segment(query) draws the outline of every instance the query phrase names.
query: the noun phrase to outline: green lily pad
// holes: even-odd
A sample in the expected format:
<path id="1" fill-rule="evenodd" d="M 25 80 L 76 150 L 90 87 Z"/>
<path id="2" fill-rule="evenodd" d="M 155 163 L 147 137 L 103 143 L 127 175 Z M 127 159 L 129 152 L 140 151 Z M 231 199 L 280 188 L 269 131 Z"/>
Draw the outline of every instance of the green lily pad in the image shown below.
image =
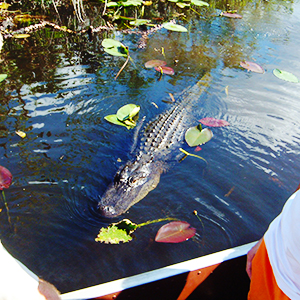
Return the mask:
<path id="1" fill-rule="evenodd" d="M 107 5 L 107 7 L 113 7 L 118 6 L 120 5 L 116 2 L 112 1 L 113 2 L 108 2 Z"/>
<path id="2" fill-rule="evenodd" d="M 274 69 L 273 72 L 274 75 L 278 78 L 289 82 L 298 83 L 299 81 L 297 77 L 291 73 L 289 72 L 278 69 Z"/>
<path id="3" fill-rule="evenodd" d="M 104 117 L 105 120 L 113 124 L 123 126 L 127 128 L 127 129 L 131 129 L 133 127 L 129 125 L 128 125 L 123 122 L 122 122 L 118 119 L 116 114 L 112 115 L 108 115 Z"/>
<path id="4" fill-rule="evenodd" d="M 176 5 L 181 8 L 189 7 L 191 5 L 189 3 L 179 2 L 177 2 Z"/>
<path id="5" fill-rule="evenodd" d="M 197 6 L 209 6 L 209 3 L 205 2 L 206 1 L 196 0 L 191 0 L 191 4 L 193 4 Z"/>
<path id="6" fill-rule="evenodd" d="M 122 106 L 117 112 L 117 117 L 120 121 L 124 121 L 127 120 L 132 121 L 133 117 L 134 117 L 138 114 L 140 110 L 140 106 L 139 106 L 135 104 L 129 104 Z"/>
<path id="7" fill-rule="evenodd" d="M 22 15 L 17 15 L 14 17 L 14 21 L 17 22 L 23 23 L 27 23 L 31 21 L 32 21 L 32 16 L 28 15 L 29 14 L 26 14 Z"/>
<path id="8" fill-rule="evenodd" d="M 102 42 L 102 46 L 104 47 L 104 51 L 111 55 L 116 56 L 123 56 L 127 57 L 128 55 L 128 49 L 120 42 L 116 40 L 112 39 L 104 39 Z"/>
<path id="9" fill-rule="evenodd" d="M 95 241 L 99 242 L 103 242 L 107 244 L 118 244 L 121 242 L 125 243 L 129 242 L 133 239 L 131 235 L 135 230 L 138 226 L 138 225 L 132 222 L 128 219 L 124 219 L 119 222 L 110 224 L 107 228 L 101 228 L 99 233 L 96 238 Z"/>
<path id="10" fill-rule="evenodd" d="M 147 24 L 151 22 L 151 20 L 145 19 L 137 19 L 133 21 L 128 22 L 130 23 L 128 24 L 135 26 L 139 26 Z"/>
<path id="11" fill-rule="evenodd" d="M 101 228 L 100 231 L 95 240 L 97 242 L 103 242 L 107 244 L 119 244 L 120 242 L 127 243 L 125 242 L 130 242 L 132 239 L 132 237 L 126 233 L 126 231 L 118 229 L 116 226 L 111 226 L 107 228 Z"/>
<path id="12" fill-rule="evenodd" d="M 30 37 L 30 34 L 15 34 L 14 33 L 13 38 L 24 39 Z"/>
<path id="13" fill-rule="evenodd" d="M 201 145 L 209 141 L 213 136 L 213 134 L 211 130 L 207 128 L 201 130 L 201 126 L 196 126 L 190 128 L 186 131 L 185 138 L 186 141 L 189 146 L 192 147 L 196 146 Z"/>
<path id="14" fill-rule="evenodd" d="M 112 48 L 104 48 L 104 51 L 113 56 L 120 56 L 127 57 L 128 55 L 124 49 L 124 48 L 119 47 L 116 47 Z"/>
<path id="15" fill-rule="evenodd" d="M 125 1 L 123 2 L 122 0 L 122 4 L 124 7 L 129 6 L 139 6 L 143 4 L 143 1 L 141 0 L 127 0 L 129 1 Z"/>
<path id="16" fill-rule="evenodd" d="M 0 9 L 7 10 L 9 6 L 10 6 L 12 5 L 4 2 L 3 1 L 0 5 Z"/>
<path id="17" fill-rule="evenodd" d="M 117 114 L 105 116 L 104 119 L 107 121 L 116 125 L 120 125 L 125 127 L 128 129 L 134 128 L 136 125 L 136 121 L 138 117 L 138 114 L 140 110 L 140 106 L 133 104 L 129 104 L 122 106 L 117 112 Z"/>
<path id="18" fill-rule="evenodd" d="M 162 25 L 165 29 L 173 31 L 182 32 L 187 32 L 188 30 L 184 27 L 180 25 L 169 22 L 167 23 L 163 23 Z"/>
<path id="19" fill-rule="evenodd" d="M 0 74 L 0 82 L 6 79 L 7 78 L 7 74 Z"/>

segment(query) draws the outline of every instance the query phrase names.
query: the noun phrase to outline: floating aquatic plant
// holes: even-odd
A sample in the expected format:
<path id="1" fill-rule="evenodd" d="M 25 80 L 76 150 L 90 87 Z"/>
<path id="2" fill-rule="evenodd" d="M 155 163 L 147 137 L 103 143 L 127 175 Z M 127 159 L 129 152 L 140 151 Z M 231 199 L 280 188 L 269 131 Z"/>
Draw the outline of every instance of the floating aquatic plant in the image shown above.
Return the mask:
<path id="1" fill-rule="evenodd" d="M 2 195 L 3 199 L 7 214 L 9 224 L 10 224 L 11 227 L 11 219 L 9 214 L 9 210 L 8 203 L 7 203 L 4 191 L 4 187 L 6 190 L 11 185 L 12 179 L 12 175 L 10 171 L 6 168 L 2 166 L 0 166 L 0 190 L 2 191 Z"/>
<path id="2" fill-rule="evenodd" d="M 123 65 L 115 77 L 116 80 L 118 77 L 125 67 L 130 59 L 132 60 L 129 54 L 129 51 L 127 47 L 120 42 L 116 40 L 112 39 L 104 39 L 102 42 L 102 46 L 104 47 L 104 51 L 113 56 L 120 56 L 127 57 L 127 58 Z"/>
<path id="3" fill-rule="evenodd" d="M 146 68 L 154 68 L 154 69 L 162 74 L 173 75 L 175 74 L 175 72 L 173 68 L 166 66 L 167 63 L 164 61 L 155 59 L 146 62 L 145 65 Z"/>
<path id="4" fill-rule="evenodd" d="M 129 242 L 133 239 L 132 235 L 136 229 L 147 225 L 159 222 L 166 221 L 174 221 L 164 225 L 159 229 L 155 238 L 155 241 L 165 243 L 177 243 L 185 241 L 190 238 L 196 233 L 196 229 L 191 227 L 187 222 L 181 221 L 174 218 L 161 218 L 163 219 L 152 220 L 144 223 L 138 224 L 134 223 L 128 219 L 124 219 L 116 223 L 112 223 L 106 228 L 101 228 L 98 234 L 94 241 L 110 244 L 116 244 Z"/>
<path id="5" fill-rule="evenodd" d="M 263 68 L 261 66 L 254 62 L 246 61 L 242 61 L 241 63 L 240 61 L 240 66 L 248 70 L 249 71 L 251 71 L 257 73 L 263 74 L 265 72 Z"/>
<path id="6" fill-rule="evenodd" d="M 189 223 L 182 221 L 174 221 L 164 225 L 159 229 L 155 238 L 156 243 L 157 242 L 166 243 L 177 243 L 185 241 L 194 236 L 196 232 L 196 228 L 190 227 Z"/>
<path id="7" fill-rule="evenodd" d="M 212 127 L 220 127 L 229 126 L 230 124 L 230 123 L 224 120 L 222 120 L 210 117 L 205 117 L 207 118 L 203 118 L 198 121 L 204 125 Z"/>
<path id="8" fill-rule="evenodd" d="M 230 18 L 238 19 L 242 19 L 242 16 L 233 11 L 227 11 L 225 12 L 221 12 L 220 16 L 222 16 Z"/>
<path id="9" fill-rule="evenodd" d="M 167 64 L 166 62 L 161 60 L 155 59 L 153 60 L 148 61 L 145 63 L 145 67 L 148 68 L 152 68 L 166 66 Z"/>
<path id="10" fill-rule="evenodd" d="M 0 74 L 0 82 L 6 79 L 7 78 L 7 74 Z"/>
<path id="11" fill-rule="evenodd" d="M 190 147 L 192 147 L 204 144 L 208 142 L 213 136 L 213 134 L 211 130 L 207 128 L 202 129 L 202 127 L 200 123 L 198 126 L 192 127 L 187 130 L 185 134 L 185 139 L 187 143 Z"/>
<path id="12" fill-rule="evenodd" d="M 274 69 L 273 72 L 274 75 L 278 78 L 289 82 L 298 83 L 299 81 L 297 77 L 293 74 L 289 72 L 282 70 L 278 69 Z"/>
<path id="13" fill-rule="evenodd" d="M 140 106 L 135 104 L 127 104 L 118 109 L 117 113 L 112 115 L 108 115 L 104 117 L 104 119 L 111 123 L 122 126 L 126 127 L 127 129 L 131 129 L 135 127 L 138 116 L 140 110 Z"/>
<path id="14" fill-rule="evenodd" d="M 154 69 L 162 74 L 173 75 L 175 74 L 175 72 L 173 68 L 165 66 L 158 66 L 160 67 L 155 67 Z"/>
<path id="15" fill-rule="evenodd" d="M 173 22 L 166 22 L 168 23 L 163 23 L 162 26 L 166 29 L 171 31 L 182 32 L 186 32 L 188 31 L 184 26 L 172 23 Z"/>

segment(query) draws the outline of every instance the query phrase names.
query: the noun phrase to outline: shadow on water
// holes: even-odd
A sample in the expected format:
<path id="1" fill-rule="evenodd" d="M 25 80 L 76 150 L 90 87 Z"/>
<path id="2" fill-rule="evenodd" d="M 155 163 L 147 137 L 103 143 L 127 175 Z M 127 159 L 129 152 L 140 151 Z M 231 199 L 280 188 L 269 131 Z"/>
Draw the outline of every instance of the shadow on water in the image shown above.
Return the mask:
<path id="1" fill-rule="evenodd" d="M 180 22 L 190 30 L 187 34 L 172 32 L 163 29 L 150 36 L 145 49 L 137 50 L 138 36 L 119 33 L 99 33 L 91 41 L 85 36 L 71 36 L 64 32 L 56 32 L 49 28 L 33 33 L 29 40 L 7 40 L 1 53 L 1 72 L 9 75 L 6 81 L 1 82 L 0 99 L 0 164 L 10 169 L 14 177 L 12 185 L 6 192 L 13 228 L 9 227 L 4 205 L 0 203 L 0 238 L 8 250 L 38 275 L 53 283 L 63 292 L 74 290 L 151 270 L 253 241 L 259 238 L 298 184 L 300 167 L 298 159 L 300 140 L 298 109 L 299 85 L 280 81 L 271 74 L 274 68 L 288 69 L 299 76 L 298 38 L 299 26 L 296 16 L 300 9 L 299 3 L 290 3 L 253 1 L 242 5 L 230 4 L 244 16 L 240 21 L 219 17 L 218 13 L 226 8 L 226 2 L 212 2 L 209 9 L 199 9 L 198 14 L 186 10 L 186 21 Z M 232 125 L 222 128 L 213 128 L 214 138 L 197 153 L 207 161 L 189 157 L 171 168 L 162 176 L 159 186 L 122 216 L 138 223 L 169 216 L 189 222 L 197 231 L 196 237 L 180 245 L 155 243 L 154 238 L 161 224 L 153 224 L 137 229 L 133 242 L 118 245 L 96 244 L 95 239 L 101 227 L 108 225 L 112 221 L 100 217 L 97 211 L 97 203 L 119 167 L 129 158 L 134 131 L 106 123 L 104 116 L 115 113 L 126 102 L 141 105 L 141 114 L 150 120 L 171 106 L 162 100 L 169 99 L 168 93 L 176 94 L 198 81 L 205 72 L 211 72 L 213 79 L 203 103 L 193 103 L 195 126 L 201 117 L 213 117 L 226 120 Z M 129 64 L 118 79 L 113 79 L 125 60 L 104 53 L 100 43 L 104 37 L 116 37 L 129 47 L 135 64 Z M 174 77 L 165 75 L 158 81 L 159 74 L 142 66 L 147 60 L 164 58 L 175 71 Z M 248 73 L 239 66 L 241 60 L 254 60 L 266 70 L 265 74 Z M 156 13 L 172 13 L 175 9 L 172 3 L 160 4 Z M 24 140 L 14 134 L 17 129 L 28 134 Z M 193 214 L 194 209 L 198 211 L 202 224 Z M 97 17 L 91 18 L 91 23 L 96 27 Z M 163 46 L 166 58 L 160 54 Z"/>

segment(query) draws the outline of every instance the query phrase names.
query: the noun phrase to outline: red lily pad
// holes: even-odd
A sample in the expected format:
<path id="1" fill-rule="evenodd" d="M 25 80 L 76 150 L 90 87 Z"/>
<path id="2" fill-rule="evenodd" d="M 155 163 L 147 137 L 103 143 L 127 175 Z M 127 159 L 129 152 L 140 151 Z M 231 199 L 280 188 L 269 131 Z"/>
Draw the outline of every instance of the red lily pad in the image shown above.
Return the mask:
<path id="1" fill-rule="evenodd" d="M 171 67 L 163 66 L 157 66 L 159 67 L 155 67 L 155 70 L 164 74 L 170 75 L 174 75 L 175 73 L 175 72 Z"/>
<path id="2" fill-rule="evenodd" d="M 2 166 L 0 166 L 0 190 L 3 190 L 3 188 L 9 188 L 10 184 L 11 186 L 12 179 L 12 175 L 10 171 L 4 167 Z"/>
<path id="3" fill-rule="evenodd" d="M 257 73 L 263 74 L 265 72 L 263 68 L 259 65 L 257 63 L 246 61 L 242 61 L 241 63 L 240 61 L 240 66 L 248 70 L 249 71 L 251 71 Z"/>
<path id="4" fill-rule="evenodd" d="M 196 232 L 196 228 L 190 227 L 189 223 L 182 221 L 175 221 L 164 225 L 159 229 L 155 238 L 156 243 L 157 242 L 170 243 L 177 243 L 185 241 L 194 236 Z"/>
<path id="5" fill-rule="evenodd" d="M 201 151 L 203 149 L 199 146 L 197 146 L 194 151 L 197 152 Z"/>
<path id="6" fill-rule="evenodd" d="M 226 12 L 222 12 L 221 15 L 222 16 L 230 18 L 238 19 L 242 19 L 242 16 L 236 13 Z"/>
<path id="7" fill-rule="evenodd" d="M 168 64 L 164 61 L 160 60 L 149 60 L 151 61 L 147 61 L 145 64 L 145 67 L 148 68 L 158 67 L 162 66 L 166 66 Z"/>
<path id="8" fill-rule="evenodd" d="M 208 118 L 204 118 L 198 121 L 204 125 L 211 127 L 220 127 L 229 126 L 230 124 L 230 123 L 224 120 L 217 119 L 210 117 L 206 117 Z"/>

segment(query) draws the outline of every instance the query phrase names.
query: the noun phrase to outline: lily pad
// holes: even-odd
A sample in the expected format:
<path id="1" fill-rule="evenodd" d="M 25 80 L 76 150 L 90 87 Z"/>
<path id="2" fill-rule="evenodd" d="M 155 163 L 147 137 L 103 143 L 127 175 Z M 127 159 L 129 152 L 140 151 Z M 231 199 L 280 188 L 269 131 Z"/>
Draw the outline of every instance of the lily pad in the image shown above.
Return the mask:
<path id="1" fill-rule="evenodd" d="M 191 4 L 193 4 L 197 6 L 209 6 L 209 3 L 205 2 L 206 1 L 196 0 L 191 0 Z"/>
<path id="2" fill-rule="evenodd" d="M 22 39 L 30 37 L 30 34 L 14 34 L 13 37 L 14 38 Z"/>
<path id="3" fill-rule="evenodd" d="M 150 68 L 162 66 L 166 66 L 167 63 L 165 61 L 159 60 L 149 60 L 151 61 L 147 61 L 145 64 L 145 67 L 148 68 Z"/>
<path id="4" fill-rule="evenodd" d="M 213 136 L 213 134 L 211 130 L 207 128 L 200 130 L 202 129 L 198 127 L 200 126 L 196 126 L 188 129 L 185 134 L 185 139 L 187 143 L 190 147 L 201 145 L 208 142 Z"/>
<path id="5" fill-rule="evenodd" d="M 134 128 L 136 125 L 136 121 L 138 118 L 138 114 L 140 110 L 140 106 L 133 104 L 129 104 L 122 106 L 117 112 L 117 114 L 109 115 L 104 117 L 104 119 L 111 123 L 118 125 L 124 126 L 128 129 Z"/>
<path id="6" fill-rule="evenodd" d="M 176 5 L 181 8 L 189 7 L 191 5 L 189 3 L 179 2 L 177 2 Z"/>
<path id="7" fill-rule="evenodd" d="M 128 22 L 130 23 L 128 24 L 135 26 L 139 26 L 147 24 L 151 22 L 151 20 L 145 19 L 137 19 L 133 21 Z"/>
<path id="8" fill-rule="evenodd" d="M 95 241 L 99 242 L 103 242 L 107 244 L 118 244 L 121 242 L 125 243 L 129 242 L 133 239 L 131 235 L 135 230 L 137 228 L 137 224 L 136 224 L 132 222 L 128 219 L 124 219 L 119 222 L 110 224 L 107 228 L 101 228 L 99 233 L 96 238 Z"/>
<path id="9" fill-rule="evenodd" d="M 182 221 L 175 221 L 164 225 L 159 229 L 155 238 L 156 243 L 157 242 L 170 243 L 177 243 L 185 241 L 194 236 L 196 232 L 196 228 L 190 227 L 189 223 Z"/>
<path id="10" fill-rule="evenodd" d="M 107 38 L 108 39 L 103 39 L 101 45 L 105 48 L 121 47 L 123 47 L 121 46 L 125 47 L 122 43 L 118 41 L 113 39 Z"/>
<path id="11" fill-rule="evenodd" d="M 114 115 L 109 115 L 104 117 L 105 120 L 113 124 L 123 126 L 127 128 L 127 129 L 131 129 L 133 127 L 129 125 L 128 125 L 123 122 L 122 122 L 118 119 L 116 114 L 112 114 Z"/>
<path id="12" fill-rule="evenodd" d="M 261 66 L 256 63 L 248 61 L 242 61 L 241 63 L 240 61 L 240 66 L 248 70 L 249 71 L 251 71 L 257 73 L 263 74 L 265 72 L 264 70 Z"/>
<path id="13" fill-rule="evenodd" d="M 23 14 L 25 15 L 17 15 L 14 17 L 14 21 L 17 22 L 23 23 L 27 23 L 31 21 L 32 21 L 32 16 L 27 14 Z"/>
<path id="14" fill-rule="evenodd" d="M 120 5 L 116 2 L 112 1 L 107 3 L 107 7 L 115 7 Z"/>
<path id="15" fill-rule="evenodd" d="M 125 47 L 122 43 L 116 40 L 112 39 L 104 39 L 101 44 L 102 46 L 102 47 L 106 48 L 121 47 Z"/>
<path id="16" fill-rule="evenodd" d="M 10 6 L 12 5 L 5 2 L 1 2 L 3 3 L 0 3 L 0 9 L 7 10 L 9 6 Z"/>
<path id="17" fill-rule="evenodd" d="M 3 190 L 3 188 L 9 188 L 10 184 L 11 186 L 12 179 L 12 175 L 10 171 L 6 168 L 2 166 L 0 166 L 0 190 Z"/>
<path id="18" fill-rule="evenodd" d="M 135 104 L 129 104 L 122 106 L 117 112 L 117 117 L 120 121 L 131 120 L 138 114 L 140 110 L 140 106 Z"/>
<path id="19" fill-rule="evenodd" d="M 274 75 L 278 78 L 289 82 L 298 83 L 299 81 L 297 77 L 293 74 L 289 72 L 278 69 L 274 69 L 273 72 Z"/>
<path id="20" fill-rule="evenodd" d="M 7 74 L 0 74 L 0 82 L 6 79 L 7 78 Z"/>
<path id="21" fill-rule="evenodd" d="M 230 124 L 230 123 L 224 120 L 217 119 L 210 117 L 205 117 L 207 118 L 203 118 L 200 120 L 198 121 L 204 125 L 212 127 L 218 127 L 229 126 Z"/>
<path id="22" fill-rule="evenodd" d="M 102 46 L 104 47 L 104 51 L 111 55 L 116 56 L 122 56 L 127 57 L 128 55 L 128 49 L 120 42 L 116 40 L 112 39 L 104 39 L 102 42 Z"/>
<path id="23" fill-rule="evenodd" d="M 175 73 L 174 69 L 170 68 L 172 67 L 163 66 L 159 66 L 154 68 L 156 71 L 163 73 L 161 74 L 174 75 Z"/>
<path id="24" fill-rule="evenodd" d="M 226 12 L 222 12 L 221 15 L 222 16 L 230 18 L 238 19 L 242 19 L 242 16 L 236 13 Z"/>
<path id="25" fill-rule="evenodd" d="M 122 1 L 122 4 L 124 7 L 129 6 L 139 6 L 143 4 L 143 1 L 141 0 L 128 0 L 126 1 Z"/>
<path id="26" fill-rule="evenodd" d="M 165 29 L 173 31 L 182 32 L 187 32 L 188 30 L 184 27 L 180 25 L 169 22 L 167 23 L 163 23 L 162 25 Z"/>

